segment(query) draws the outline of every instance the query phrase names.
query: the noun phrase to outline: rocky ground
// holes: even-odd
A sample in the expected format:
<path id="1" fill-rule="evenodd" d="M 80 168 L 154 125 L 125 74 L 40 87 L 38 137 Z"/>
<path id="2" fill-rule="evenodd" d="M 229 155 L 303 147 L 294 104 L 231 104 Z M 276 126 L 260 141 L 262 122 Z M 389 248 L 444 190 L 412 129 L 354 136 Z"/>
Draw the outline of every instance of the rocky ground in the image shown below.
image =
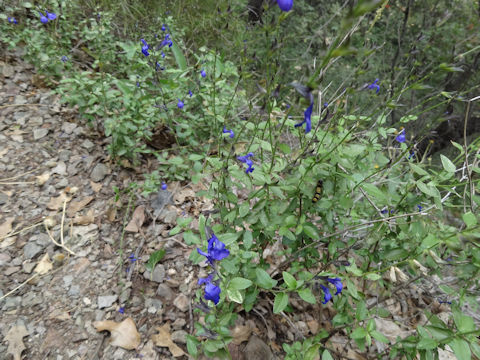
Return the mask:
<path id="1" fill-rule="evenodd" d="M 193 332 L 193 324 L 198 315 L 193 313 L 193 300 L 198 278 L 206 275 L 206 271 L 188 261 L 189 254 L 196 247 L 184 244 L 181 234 L 169 237 L 169 230 L 175 226 L 178 217 L 191 216 L 195 218 L 199 212 L 212 209 L 209 203 L 194 196 L 198 188 L 171 183 L 166 191 L 162 190 L 154 197 L 145 200 L 136 194 L 116 194 L 113 189 L 127 189 L 130 183 L 141 180 L 141 174 L 149 169 L 134 170 L 121 168 L 110 162 L 105 149 L 105 139 L 78 118 L 75 110 L 66 108 L 31 66 L 21 61 L 18 54 L 5 54 L 0 63 L 0 331 L 0 359 L 162 359 L 181 358 L 186 349 L 186 335 Z M 299 311 L 292 316 L 271 315 L 271 300 L 263 299 L 249 315 L 240 314 L 234 333 L 235 342 L 230 347 L 234 359 L 271 359 L 281 353 L 281 344 L 314 335 L 320 328 L 328 328 L 334 314 L 329 306 L 312 306 L 293 298 L 292 303 Z M 396 319 L 376 319 L 378 329 L 394 341 L 397 335 L 406 336 L 416 324 L 426 322 L 422 310 L 428 308 L 448 319 L 448 308 L 433 301 L 431 295 L 413 285 L 409 287 L 400 286 L 398 298 L 384 302 L 392 314 L 399 314 Z M 330 339 L 331 346 L 338 351 L 338 358 L 362 359 L 346 336 L 340 333 Z M 152 252 L 164 248 L 167 254 L 151 273 L 144 268 Z M 198 224 L 193 220 L 190 226 L 195 230 Z M 371 304 L 380 299 L 372 297 Z M 112 333 L 99 331 L 106 328 Z"/>

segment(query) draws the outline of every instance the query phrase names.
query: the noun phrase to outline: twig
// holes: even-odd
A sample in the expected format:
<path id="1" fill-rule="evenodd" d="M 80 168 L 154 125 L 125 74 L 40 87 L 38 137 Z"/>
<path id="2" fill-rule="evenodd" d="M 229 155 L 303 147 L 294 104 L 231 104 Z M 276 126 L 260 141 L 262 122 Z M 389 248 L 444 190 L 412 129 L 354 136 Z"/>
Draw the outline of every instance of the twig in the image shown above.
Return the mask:
<path id="1" fill-rule="evenodd" d="M 59 243 L 54 239 L 45 223 L 44 224 L 46 231 L 53 243 L 57 246 L 61 247 L 72 255 L 77 255 L 71 250 L 65 246 L 64 241 L 63 233 L 64 229 L 64 224 L 65 214 L 66 202 L 66 198 L 64 201 L 62 215 L 61 226 L 60 235 L 61 243 Z"/>
<path id="2" fill-rule="evenodd" d="M 3 240 L 7 238 L 18 234 L 24 231 L 28 230 L 37 226 L 41 224 L 43 222 L 41 221 L 37 223 L 29 226 L 25 228 L 24 228 L 12 233 L 10 233 L 2 237 L 0 237 L 0 240 Z"/>
<path id="3" fill-rule="evenodd" d="M 467 106 L 467 108 L 464 121 L 464 143 L 465 163 L 466 171 L 468 178 L 469 182 L 470 198 L 470 209 L 473 213 L 474 209 L 474 200 L 473 200 L 475 192 L 474 185 L 472 180 L 472 176 L 471 172 L 469 168 L 468 157 L 467 136 L 467 125 L 469 117 L 470 111 L 471 101 L 468 101 Z"/>
<path id="4" fill-rule="evenodd" d="M 8 178 L 0 179 L 0 182 L 2 182 L 10 180 L 14 180 L 18 178 L 31 173 L 36 171 L 37 170 L 39 169 L 37 168 L 18 175 Z"/>
<path id="5" fill-rule="evenodd" d="M 29 182 L 0 182 L 0 185 L 9 185 L 26 184 L 32 184 L 36 183 L 31 181 Z"/>
<path id="6" fill-rule="evenodd" d="M 4 105 L 0 106 L 0 110 L 1 109 L 9 107 L 24 106 L 49 106 L 45 104 L 6 104 L 8 105 Z"/>
<path id="7" fill-rule="evenodd" d="M 32 280 L 40 274 L 38 273 L 35 274 L 29 278 L 12 290 L 6 294 L 1 297 L 0 296 L 0 301 L 12 294 L 21 288 L 25 285 L 30 281 Z"/>

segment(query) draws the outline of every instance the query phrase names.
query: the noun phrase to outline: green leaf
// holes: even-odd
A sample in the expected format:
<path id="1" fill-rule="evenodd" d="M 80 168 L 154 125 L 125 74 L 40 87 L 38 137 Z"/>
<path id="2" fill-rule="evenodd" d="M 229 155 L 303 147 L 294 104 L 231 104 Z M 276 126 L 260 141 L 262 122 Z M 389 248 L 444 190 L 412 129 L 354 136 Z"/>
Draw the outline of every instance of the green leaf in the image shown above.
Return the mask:
<path id="1" fill-rule="evenodd" d="M 449 344 L 455 354 L 457 358 L 457 359 L 466 360 L 470 360 L 471 358 L 471 351 L 469 345 L 465 340 L 457 338 L 454 338 Z"/>
<path id="2" fill-rule="evenodd" d="M 241 290 L 245 289 L 249 287 L 253 284 L 251 280 L 239 277 L 234 277 L 229 283 L 228 287 L 233 290 Z"/>
<path id="3" fill-rule="evenodd" d="M 264 270 L 260 268 L 256 268 L 255 272 L 256 274 L 256 284 L 261 287 L 265 289 L 270 289 L 274 287 L 277 283 L 277 281 L 271 278 L 269 274 Z"/>
<path id="4" fill-rule="evenodd" d="M 453 308 L 453 315 L 455 323 L 459 332 L 463 333 L 467 333 L 475 330 L 475 326 L 474 322 L 472 318 L 462 313 L 459 309 L 455 308 Z"/>
<path id="5" fill-rule="evenodd" d="M 303 231 L 306 235 L 312 239 L 319 239 L 319 237 L 320 237 L 317 229 L 313 226 L 308 224 L 304 224 L 303 227 Z"/>
<path id="6" fill-rule="evenodd" d="M 450 160 L 445 156 L 441 154 L 440 156 L 443 167 L 446 171 L 450 173 L 454 173 L 456 169 L 456 167 L 451 160 Z"/>
<path id="7" fill-rule="evenodd" d="M 316 304 L 316 300 L 310 288 L 304 288 L 304 289 L 297 291 L 298 295 L 305 301 L 311 304 Z"/>
<path id="8" fill-rule="evenodd" d="M 245 202 L 241 204 L 239 208 L 239 216 L 243 218 L 244 217 L 250 212 L 250 204 L 247 202 Z"/>
<path id="9" fill-rule="evenodd" d="M 428 171 L 427 173 L 424 169 L 417 165 L 413 163 L 409 163 L 410 166 L 413 171 L 419 175 L 424 176 L 428 176 Z"/>
<path id="10" fill-rule="evenodd" d="M 199 343 L 199 342 L 195 337 L 191 335 L 187 335 L 186 339 L 187 343 L 187 347 L 188 353 L 194 357 L 195 357 L 198 355 L 198 351 L 197 347 Z"/>
<path id="11" fill-rule="evenodd" d="M 374 273 L 370 273 L 366 275 L 366 277 L 368 280 L 375 281 L 379 280 L 382 277 L 378 274 Z"/>
<path id="12" fill-rule="evenodd" d="M 383 343 L 389 344 L 389 339 L 385 336 L 376 330 L 374 330 L 370 332 L 371 336 L 377 340 Z"/>
<path id="13" fill-rule="evenodd" d="M 157 251 L 156 251 L 151 254 L 147 263 L 145 266 L 150 272 L 153 272 L 154 267 L 155 269 L 156 264 L 162 260 L 165 255 L 166 251 L 165 249 L 161 249 Z"/>
<path id="14" fill-rule="evenodd" d="M 350 335 L 351 338 L 356 340 L 358 339 L 362 339 L 366 337 L 367 336 L 367 332 L 364 328 L 360 327 L 357 327 Z"/>
<path id="15" fill-rule="evenodd" d="M 362 185 L 362 188 L 370 195 L 381 201 L 386 201 L 386 198 L 384 193 L 376 186 L 372 184 L 367 183 Z"/>
<path id="16" fill-rule="evenodd" d="M 470 211 L 468 212 L 463 214 L 462 217 L 463 220 L 468 228 L 469 228 L 477 224 L 477 220 L 474 214 Z"/>
<path id="17" fill-rule="evenodd" d="M 250 249 L 253 243 L 253 237 L 251 232 L 247 230 L 244 232 L 243 239 L 243 245 L 244 245 L 246 249 Z"/>
<path id="18" fill-rule="evenodd" d="M 240 291 L 241 290 L 236 290 L 228 288 L 226 290 L 228 298 L 232 301 L 237 303 L 242 304 L 244 300 L 244 292 Z"/>
<path id="19" fill-rule="evenodd" d="M 177 41 L 174 41 L 172 46 L 172 50 L 177 64 L 182 71 L 185 71 L 187 68 L 187 64 L 186 59 L 181 50 L 178 46 L 176 42 Z"/>
<path id="20" fill-rule="evenodd" d="M 188 245 L 197 244 L 197 245 L 202 243 L 201 242 L 198 236 L 192 233 L 194 232 L 190 231 L 187 231 L 183 233 L 183 238 L 186 244 Z"/>
<path id="21" fill-rule="evenodd" d="M 322 360 L 334 360 L 334 359 L 331 354 L 330 354 L 328 350 L 325 350 L 322 355 Z"/>
<path id="22" fill-rule="evenodd" d="M 284 271 L 283 273 L 282 271 L 283 278 L 288 288 L 288 289 L 293 290 L 297 288 L 297 282 L 295 278 L 289 273 Z"/>
<path id="23" fill-rule="evenodd" d="M 306 351 L 304 355 L 304 360 L 315 360 L 319 359 L 319 351 L 321 346 L 320 344 L 316 344 L 311 346 Z"/>
<path id="24" fill-rule="evenodd" d="M 429 338 L 423 338 L 418 342 L 417 347 L 417 349 L 430 350 L 436 349 L 438 347 L 438 343 L 433 339 Z"/>
<path id="25" fill-rule="evenodd" d="M 400 248 L 395 248 L 397 249 L 392 249 L 387 251 L 383 254 L 382 258 L 386 260 L 393 261 L 401 260 L 407 257 L 409 252 L 404 249 Z"/>
<path id="26" fill-rule="evenodd" d="M 273 311 L 274 314 L 277 314 L 284 310 L 287 307 L 288 303 L 288 296 L 285 292 L 281 292 L 276 294 L 274 302 Z"/>

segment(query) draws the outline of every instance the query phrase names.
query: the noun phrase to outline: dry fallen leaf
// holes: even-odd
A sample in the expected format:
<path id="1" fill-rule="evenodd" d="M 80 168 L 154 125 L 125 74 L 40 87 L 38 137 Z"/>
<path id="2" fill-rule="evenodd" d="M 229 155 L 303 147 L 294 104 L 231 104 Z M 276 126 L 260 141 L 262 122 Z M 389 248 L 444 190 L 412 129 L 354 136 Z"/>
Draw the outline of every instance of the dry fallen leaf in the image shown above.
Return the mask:
<path id="1" fill-rule="evenodd" d="M 9 331 L 5 337 L 5 340 L 8 341 L 8 345 L 7 354 L 12 354 L 14 360 L 21 360 L 21 354 L 26 348 L 23 343 L 23 337 L 27 336 L 28 332 L 24 325 L 18 325 L 12 327 Z"/>
<path id="2" fill-rule="evenodd" d="M 77 216 L 73 219 L 73 223 L 75 224 L 82 225 L 88 225 L 94 222 L 95 219 L 94 214 L 94 210 L 92 209 L 90 209 L 87 213 L 86 215 Z"/>
<path id="3" fill-rule="evenodd" d="M 232 334 L 233 339 L 232 342 L 237 345 L 241 344 L 243 342 L 247 342 L 252 332 L 252 328 L 250 326 L 246 325 L 240 325 L 242 326 L 237 326 L 233 329 Z"/>
<path id="4" fill-rule="evenodd" d="M 63 192 L 59 195 L 61 196 L 51 198 L 48 204 L 47 203 L 47 208 L 51 210 L 58 210 L 62 208 L 63 206 L 64 201 L 66 200 L 67 202 L 71 200 L 71 197 L 68 197 L 66 193 L 64 192 Z"/>
<path id="5" fill-rule="evenodd" d="M 97 193 L 101 190 L 102 186 L 102 183 L 96 183 L 92 181 L 90 181 L 90 185 L 92 189 L 95 193 Z"/>
<path id="6" fill-rule="evenodd" d="M 134 322 L 130 317 L 119 323 L 109 320 L 93 322 L 93 325 L 96 329 L 99 332 L 107 330 L 111 333 L 111 344 L 128 350 L 136 349 L 140 344 L 140 335 L 137 330 Z"/>
<path id="7" fill-rule="evenodd" d="M 145 220 L 145 215 L 144 211 L 145 207 L 142 205 L 137 207 L 133 213 L 132 218 L 127 226 L 126 225 L 125 231 L 134 232 L 138 232 Z"/>
<path id="8" fill-rule="evenodd" d="M 192 189 L 188 188 L 184 188 L 186 189 L 183 189 L 174 193 L 174 203 L 177 205 L 183 204 L 187 198 L 195 198 L 195 193 Z"/>
<path id="9" fill-rule="evenodd" d="M 168 322 L 161 327 L 157 327 L 158 334 L 152 335 L 151 339 L 153 340 L 156 346 L 164 347 L 168 347 L 170 351 L 174 357 L 179 357 L 185 354 L 183 350 L 174 343 L 171 339 L 170 330 L 170 326 Z"/>
<path id="10" fill-rule="evenodd" d="M 14 220 L 14 217 L 10 217 L 6 219 L 6 221 L 2 224 L 0 226 L 0 238 L 2 238 L 6 236 L 7 234 L 11 232 L 12 228 L 12 224 Z"/>
<path id="11" fill-rule="evenodd" d="M 89 196 L 79 201 L 75 201 L 71 203 L 70 204 L 67 211 L 67 215 L 70 217 L 73 217 L 77 212 L 81 210 L 93 200 L 94 198 L 93 196 Z"/>
<path id="12" fill-rule="evenodd" d="M 39 262 L 34 270 L 37 273 L 41 275 L 45 274 L 53 268 L 52 262 L 50 260 L 48 253 L 46 253 Z"/>
<path id="13" fill-rule="evenodd" d="M 47 172 L 45 173 L 41 174 L 43 175 L 36 176 L 36 184 L 39 186 L 41 186 L 47 182 L 50 176 L 51 175 Z"/>

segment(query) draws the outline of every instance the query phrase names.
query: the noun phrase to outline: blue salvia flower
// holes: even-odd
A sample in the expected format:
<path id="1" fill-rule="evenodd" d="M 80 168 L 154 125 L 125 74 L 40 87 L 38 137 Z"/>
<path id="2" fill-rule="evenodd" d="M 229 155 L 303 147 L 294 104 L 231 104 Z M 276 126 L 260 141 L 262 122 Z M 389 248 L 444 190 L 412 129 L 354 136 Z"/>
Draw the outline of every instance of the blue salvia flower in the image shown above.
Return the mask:
<path id="1" fill-rule="evenodd" d="M 197 248 L 198 253 L 206 257 L 208 262 L 213 265 L 214 261 L 218 261 L 226 258 L 230 254 L 229 250 L 225 248 L 225 244 L 220 241 L 213 233 L 208 242 L 207 252 L 202 251 L 201 249 Z"/>
<path id="2" fill-rule="evenodd" d="M 161 54 L 162 58 L 166 58 L 164 57 L 166 56 L 164 52 L 162 50 Z"/>
<path id="3" fill-rule="evenodd" d="M 192 91 L 190 89 L 188 93 L 191 98 L 193 95 Z"/>
<path id="4" fill-rule="evenodd" d="M 182 102 L 179 98 L 178 100 L 177 106 L 179 109 L 183 109 L 184 105 L 183 100 Z"/>
<path id="5" fill-rule="evenodd" d="M 277 0 L 277 3 L 279 7 L 282 11 L 287 12 L 291 10 L 293 6 L 293 0 Z"/>
<path id="6" fill-rule="evenodd" d="M 216 306 L 218 303 L 220 298 L 221 288 L 215 284 L 212 280 L 213 280 L 213 275 L 215 274 L 210 274 L 205 278 L 201 278 L 197 281 L 199 285 L 206 284 L 205 289 L 205 293 L 204 297 L 206 300 L 210 300 L 214 302 Z"/>
<path id="7" fill-rule="evenodd" d="M 142 38 L 141 41 L 143 43 L 142 50 L 141 50 L 143 54 L 147 57 L 151 54 L 148 52 L 149 48 L 149 46 L 147 42 Z"/>
<path id="8" fill-rule="evenodd" d="M 343 285 L 340 278 L 336 277 L 337 278 L 327 278 L 327 281 L 332 284 L 336 287 L 336 293 L 333 295 L 337 295 L 341 293 L 343 288 Z"/>
<path id="9" fill-rule="evenodd" d="M 310 132 L 312 128 L 311 121 L 311 117 L 313 109 L 313 104 L 314 106 L 313 99 L 309 107 L 305 110 L 304 115 L 304 119 L 301 123 L 295 124 L 295 127 L 299 127 L 303 125 L 304 124 L 306 124 L 305 131 L 305 133 L 309 133 Z"/>
<path id="10" fill-rule="evenodd" d="M 412 159 L 415 155 L 415 152 L 412 150 L 411 150 L 409 155 L 408 160 Z"/>
<path id="11" fill-rule="evenodd" d="M 320 285 L 324 293 L 324 301 L 322 301 L 322 304 L 325 304 L 329 302 L 332 298 L 332 296 L 328 287 L 323 286 L 325 285 Z"/>
<path id="12" fill-rule="evenodd" d="M 48 19 L 48 20 L 52 21 L 56 19 L 57 15 L 54 13 L 50 13 L 47 11 L 46 10 L 46 15 Z"/>
<path id="13" fill-rule="evenodd" d="M 206 77 L 206 73 L 204 69 L 203 70 L 202 68 L 201 73 L 202 78 L 205 78 Z"/>
<path id="14" fill-rule="evenodd" d="M 254 154 L 250 152 L 247 155 L 243 156 L 238 156 L 237 159 L 238 160 L 243 163 L 247 164 L 247 169 L 244 171 L 248 174 L 249 172 L 252 173 L 254 169 L 253 166 L 253 161 L 248 158 L 255 156 L 254 155 Z"/>
<path id="15" fill-rule="evenodd" d="M 125 310 L 125 308 L 124 307 L 120 307 L 118 311 L 119 313 L 124 314 Z"/>
<path id="16" fill-rule="evenodd" d="M 421 212 L 423 208 L 421 205 L 417 205 L 418 211 Z"/>
<path id="17" fill-rule="evenodd" d="M 155 70 L 158 71 L 160 69 L 162 71 L 166 68 L 162 66 L 157 62 L 156 61 L 156 65 L 155 63 L 156 67 Z"/>
<path id="18" fill-rule="evenodd" d="M 18 21 L 14 18 L 16 17 L 8 17 L 7 20 L 9 23 L 18 24 Z"/>
<path id="19" fill-rule="evenodd" d="M 40 16 L 41 14 L 40 21 L 44 24 L 48 23 L 48 19 L 47 16 L 46 17 L 43 13 L 39 12 Z"/>
<path id="20" fill-rule="evenodd" d="M 138 260 L 137 259 L 136 257 L 135 259 L 135 254 L 132 253 L 128 258 L 132 264 L 133 263 Z"/>
<path id="21" fill-rule="evenodd" d="M 395 140 L 400 143 L 404 143 L 406 139 L 405 133 L 405 129 L 401 129 L 403 130 L 399 133 L 400 134 L 396 136 Z"/>
<path id="22" fill-rule="evenodd" d="M 234 131 L 232 130 L 227 130 L 225 125 L 223 128 L 223 133 L 230 133 L 229 137 L 232 138 L 234 137 Z"/>
<path id="23" fill-rule="evenodd" d="M 167 184 L 164 182 L 162 182 L 161 188 L 162 190 L 166 190 L 167 188 Z"/>
<path id="24" fill-rule="evenodd" d="M 66 62 L 69 60 L 67 56 L 63 55 L 61 58 L 61 61 L 65 63 Z"/>
<path id="25" fill-rule="evenodd" d="M 378 94 L 380 90 L 380 86 L 376 83 L 380 80 L 377 78 L 372 84 L 368 85 L 367 89 L 372 90 L 370 89 L 374 89 L 376 90 L 376 94 Z"/>
<path id="26" fill-rule="evenodd" d="M 162 31 L 164 32 L 166 29 L 165 24 L 163 24 L 161 28 Z"/>
<path id="27" fill-rule="evenodd" d="M 170 34 L 166 33 L 168 34 L 165 34 L 164 40 L 160 43 L 159 48 L 161 48 L 167 45 L 170 47 L 174 44 L 173 43 L 171 39 L 170 41 Z"/>

